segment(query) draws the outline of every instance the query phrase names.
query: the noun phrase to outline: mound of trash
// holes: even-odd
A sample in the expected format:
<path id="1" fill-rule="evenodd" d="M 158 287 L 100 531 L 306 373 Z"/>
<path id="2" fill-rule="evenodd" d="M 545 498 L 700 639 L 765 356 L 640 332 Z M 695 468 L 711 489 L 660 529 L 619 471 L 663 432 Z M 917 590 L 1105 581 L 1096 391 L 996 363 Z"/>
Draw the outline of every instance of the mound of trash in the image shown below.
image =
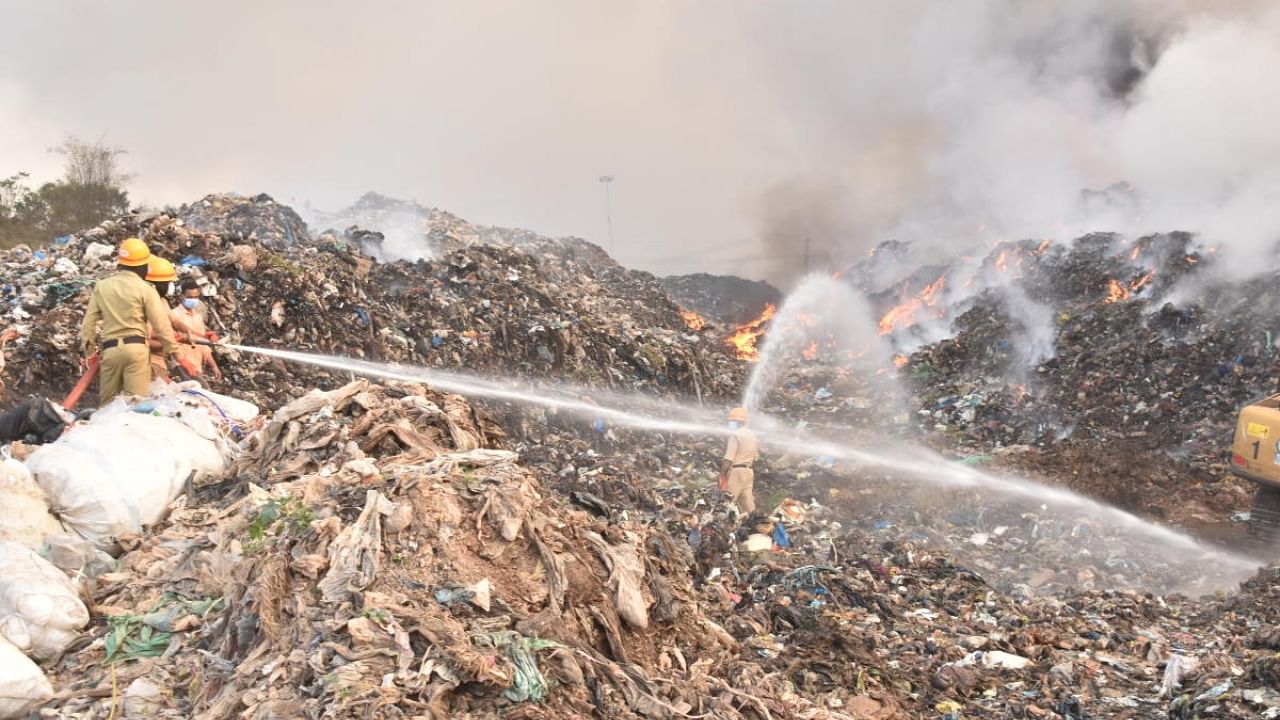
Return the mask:
<path id="1" fill-rule="evenodd" d="M 857 490 L 865 481 L 810 467 L 803 491 L 824 500 L 787 501 L 743 524 L 719 503 L 713 485 L 659 474 L 624 498 L 561 490 L 557 472 L 526 463 L 496 419 L 464 398 L 419 385 L 377 385 L 357 380 L 329 391 L 310 391 L 249 425 L 226 472 L 193 478 L 160 521 L 118 536 L 117 558 L 73 553 L 67 542 L 22 556 L 47 572 L 45 597 L 83 598 L 83 610 L 38 658 L 42 665 L 8 663 L 12 640 L 0 640 L 1 691 L 34 691 L 23 706 L 56 717 L 285 718 L 360 717 L 383 718 L 511 717 L 887 719 L 897 717 L 1258 717 L 1276 711 L 1274 570 L 1265 570 L 1236 593 L 1198 601 L 1134 590 L 1090 589 L 1087 574 L 1132 572 L 1100 556 L 1093 571 L 1066 558 L 1028 586 L 1006 585 L 980 563 L 1005 561 L 997 546 L 1075 542 L 1040 521 L 939 500 L 955 513 L 977 511 L 976 520 L 947 519 L 967 534 L 1004 521 L 961 562 L 930 536 L 929 524 L 850 526 L 842 503 L 869 504 Z M 18 701 L 0 691 L 0 717 Z M 13 582 L 0 575 L 0 607 Z M 695 440 L 674 451 L 699 453 Z M 144 418 L 145 400 L 129 411 Z"/>
<path id="2" fill-rule="evenodd" d="M 759 316 L 767 306 L 780 304 L 783 296 L 778 289 L 765 282 L 753 281 L 731 276 L 720 276 L 703 273 L 665 277 L 660 281 L 674 300 L 684 307 L 722 324 L 739 325 L 746 323 Z"/>
<path id="3" fill-rule="evenodd" d="M 266 193 L 247 198 L 236 195 L 211 194 L 199 201 L 182 206 L 177 213 L 178 219 L 197 232 L 209 233 L 240 242 L 254 242 L 273 249 L 279 249 L 306 242 L 310 237 L 306 224 L 292 208 L 277 202 Z"/>
<path id="4" fill-rule="evenodd" d="M 378 263 L 356 245 L 328 233 L 308 240 L 289 209 L 266 199 L 210 196 L 172 216 L 161 213 L 129 215 L 38 250 L 22 247 L 0 254 L 0 273 L 9 302 L 0 312 L 17 332 L 8 349 L 9 363 L 0 374 L 9 393 L 59 395 L 80 375 L 77 332 L 92 281 L 113 272 L 112 246 L 132 234 L 144 238 L 157 253 L 180 262 L 180 276 L 198 281 L 209 311 L 210 327 L 238 343 L 438 367 L 499 372 L 531 379 L 570 380 L 585 386 L 614 390 L 637 388 L 682 397 L 724 398 L 736 392 L 743 370 L 709 327 L 693 330 L 656 279 L 647 273 L 625 270 L 585 240 L 538 239 L 516 246 L 469 244 L 430 261 Z M 226 384 L 257 403 L 273 405 L 310 388 L 340 385 L 327 371 L 294 367 L 222 348 Z"/>
<path id="5" fill-rule="evenodd" d="M 444 210 L 390 197 L 374 192 L 368 192 L 347 208 L 334 212 L 317 211 L 312 223 L 328 229 L 327 234 L 336 235 L 341 228 L 342 234 L 364 239 L 374 251 L 369 254 L 383 261 L 426 259 L 477 245 L 514 246 L 540 246 L 558 242 L 528 230 L 474 224 Z M 614 264 L 597 246 L 575 241 L 580 247 L 578 251 L 589 250 L 593 261 Z M 379 237 L 370 237 L 368 233 L 376 233 Z"/>

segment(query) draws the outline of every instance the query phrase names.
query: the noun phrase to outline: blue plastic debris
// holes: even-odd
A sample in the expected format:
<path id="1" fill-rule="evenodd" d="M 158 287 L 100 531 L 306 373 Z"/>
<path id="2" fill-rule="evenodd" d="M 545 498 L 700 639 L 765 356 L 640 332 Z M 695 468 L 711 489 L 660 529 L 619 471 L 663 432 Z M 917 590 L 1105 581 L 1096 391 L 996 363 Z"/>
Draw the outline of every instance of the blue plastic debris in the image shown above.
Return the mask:
<path id="1" fill-rule="evenodd" d="M 202 258 L 196 255 L 188 255 L 181 259 L 178 265 L 199 268 L 204 268 L 208 266 L 208 262 Z"/>
<path id="2" fill-rule="evenodd" d="M 362 327 L 368 327 L 370 323 L 370 316 L 363 308 L 354 308 L 354 312 L 359 322 Z"/>
<path id="3" fill-rule="evenodd" d="M 64 236 L 59 236 L 54 239 L 54 242 L 59 245 L 67 245 L 70 241 L 72 237 L 71 235 L 62 235 Z"/>
<path id="4" fill-rule="evenodd" d="M 885 530 L 893 527 L 894 525 L 891 520 L 885 519 L 875 520 L 874 529 L 879 530 Z"/>
<path id="5" fill-rule="evenodd" d="M 596 416 L 593 421 L 592 428 L 598 433 L 604 433 L 606 429 L 606 424 L 605 419 L 601 416 Z"/>
<path id="6" fill-rule="evenodd" d="M 38 260 L 36 261 L 45 260 L 48 256 L 44 251 L 40 250 L 33 251 L 33 259 Z"/>
<path id="7" fill-rule="evenodd" d="M 443 336 L 437 335 L 433 335 L 431 340 L 432 348 L 439 348 L 443 346 L 444 340 Z"/>
<path id="8" fill-rule="evenodd" d="M 791 544 L 788 534 L 782 522 L 775 522 L 773 530 L 773 542 L 775 546 L 782 548 L 789 548 Z"/>

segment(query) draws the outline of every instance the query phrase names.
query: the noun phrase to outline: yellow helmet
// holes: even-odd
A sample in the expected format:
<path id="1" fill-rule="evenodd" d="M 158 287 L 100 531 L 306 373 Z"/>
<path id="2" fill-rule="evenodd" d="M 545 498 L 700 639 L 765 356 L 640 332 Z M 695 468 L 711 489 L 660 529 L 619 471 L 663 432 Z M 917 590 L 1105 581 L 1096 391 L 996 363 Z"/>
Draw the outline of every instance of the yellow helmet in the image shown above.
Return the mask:
<path id="1" fill-rule="evenodd" d="M 151 256 L 148 246 L 138 238 L 132 237 L 125 240 L 120 244 L 117 255 L 119 264 L 129 267 L 140 267 L 147 264 Z"/>
<path id="2" fill-rule="evenodd" d="M 177 277 L 176 270 L 171 262 L 158 256 L 151 255 L 148 261 L 148 270 L 145 280 L 155 282 L 171 282 L 176 281 Z"/>
<path id="3" fill-rule="evenodd" d="M 746 407 L 736 407 L 729 413 L 728 420 L 742 423 L 746 423 L 748 419 L 748 413 Z"/>

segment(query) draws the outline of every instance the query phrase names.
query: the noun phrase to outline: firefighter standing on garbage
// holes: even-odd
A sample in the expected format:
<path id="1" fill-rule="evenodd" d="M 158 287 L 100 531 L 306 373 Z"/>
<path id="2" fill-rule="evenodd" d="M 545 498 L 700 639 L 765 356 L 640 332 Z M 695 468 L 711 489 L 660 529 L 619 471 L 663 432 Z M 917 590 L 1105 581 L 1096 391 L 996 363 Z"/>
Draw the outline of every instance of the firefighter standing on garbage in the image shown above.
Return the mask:
<path id="1" fill-rule="evenodd" d="M 176 270 L 170 261 L 153 254 L 148 261 L 148 270 L 145 278 L 155 289 L 168 309 L 167 299 L 172 283 L 177 280 Z M 155 327 L 148 323 L 148 345 L 150 352 L 151 380 L 169 381 L 170 375 L 167 357 L 163 352 L 163 345 L 155 331 Z M 183 342 L 193 331 L 183 318 L 174 316 L 173 312 L 169 310 L 169 317 L 175 341 Z M 189 363 L 181 354 L 181 344 L 173 356 L 178 366 L 182 368 L 189 378 L 197 374 L 196 366 Z"/>
<path id="2" fill-rule="evenodd" d="M 747 427 L 748 415 L 746 408 L 739 407 L 732 410 L 729 415 L 729 428 L 732 432 L 728 438 L 726 449 L 721 463 L 720 486 L 743 514 L 749 515 L 755 511 L 753 489 L 754 477 L 753 466 L 758 456 L 759 443 L 756 434 Z"/>
<path id="3" fill-rule="evenodd" d="M 151 379 L 148 340 L 149 326 L 154 329 L 162 355 L 172 355 L 177 348 L 166 304 L 145 279 L 151 254 L 147 245 L 137 238 L 127 238 L 119 247 L 117 253 L 118 273 L 95 283 L 81 328 L 80 338 L 85 356 L 89 357 L 101 351 L 101 367 L 99 379 L 100 404 L 104 405 L 122 392 L 145 396 Z"/>
<path id="4" fill-rule="evenodd" d="M 179 304 L 170 313 L 170 318 L 176 327 L 184 325 L 190 338 L 202 338 L 213 343 L 219 342 L 220 338 L 216 333 L 207 329 L 207 310 L 201 297 L 201 291 L 197 283 L 189 277 L 182 284 Z M 177 357 L 194 367 L 197 376 L 201 375 L 207 367 L 214 378 L 220 380 L 222 376 L 212 351 L 208 345 L 183 342 L 183 338 L 179 338 L 180 343 Z"/>

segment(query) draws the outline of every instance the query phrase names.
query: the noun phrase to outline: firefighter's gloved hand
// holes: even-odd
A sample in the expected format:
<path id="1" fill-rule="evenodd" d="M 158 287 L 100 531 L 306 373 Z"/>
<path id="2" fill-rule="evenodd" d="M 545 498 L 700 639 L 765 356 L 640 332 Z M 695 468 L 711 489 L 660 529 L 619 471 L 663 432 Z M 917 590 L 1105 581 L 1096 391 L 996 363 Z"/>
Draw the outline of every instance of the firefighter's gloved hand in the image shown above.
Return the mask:
<path id="1" fill-rule="evenodd" d="M 213 331 L 209 331 L 204 334 L 204 337 L 212 343 L 218 343 L 221 339 L 219 335 Z"/>
<path id="2" fill-rule="evenodd" d="M 174 333 L 175 342 L 182 343 L 186 343 L 188 340 L 187 334 L 180 331 L 175 330 Z"/>

